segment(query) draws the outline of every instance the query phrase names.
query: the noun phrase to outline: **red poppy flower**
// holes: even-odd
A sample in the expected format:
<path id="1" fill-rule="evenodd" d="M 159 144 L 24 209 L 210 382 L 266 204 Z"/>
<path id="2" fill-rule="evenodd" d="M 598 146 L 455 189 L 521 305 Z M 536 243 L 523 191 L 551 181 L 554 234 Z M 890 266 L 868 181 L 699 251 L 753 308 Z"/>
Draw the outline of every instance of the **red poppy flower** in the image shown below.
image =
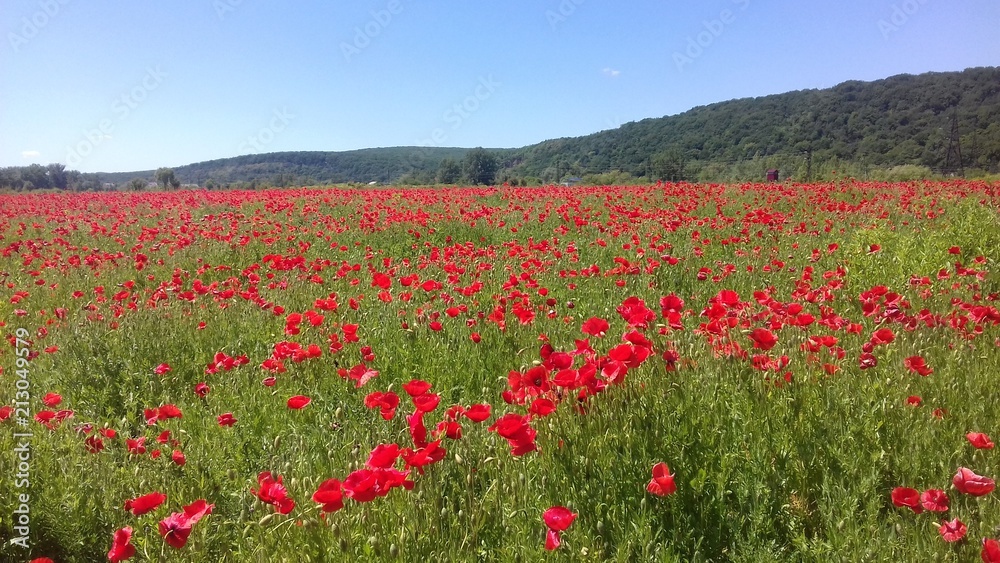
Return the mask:
<path id="1" fill-rule="evenodd" d="M 676 492 L 676 486 L 674 480 L 674 475 L 670 473 L 668 465 L 662 461 L 654 465 L 652 469 L 652 479 L 647 486 L 647 491 L 658 496 L 667 496 Z"/>
<path id="2" fill-rule="evenodd" d="M 463 415 L 474 422 L 482 422 L 490 418 L 491 412 L 491 404 L 474 404 L 464 411 Z"/>
<path id="3" fill-rule="evenodd" d="M 237 421 L 237 420 L 230 411 L 217 417 L 218 425 L 225 427 L 230 427 L 234 425 Z"/>
<path id="4" fill-rule="evenodd" d="M 874 345 L 886 344 L 891 343 L 894 339 L 894 334 L 892 330 L 888 328 L 882 328 L 875 331 L 870 340 Z"/>
<path id="5" fill-rule="evenodd" d="M 95 435 L 91 435 L 86 438 L 85 443 L 85 447 L 88 453 L 95 454 L 99 453 L 104 450 L 105 446 L 102 439 Z"/>
<path id="6" fill-rule="evenodd" d="M 125 527 L 114 532 L 112 546 L 108 554 L 108 559 L 113 563 L 118 563 L 126 560 L 132 557 L 135 553 L 135 547 L 131 545 L 132 527 Z"/>
<path id="7" fill-rule="evenodd" d="M 930 489 L 923 492 L 920 496 L 921 505 L 928 511 L 937 512 L 944 512 L 948 510 L 949 506 L 949 499 L 947 495 L 944 491 L 935 489 Z"/>
<path id="8" fill-rule="evenodd" d="M 299 395 L 292 397 L 288 399 L 287 404 L 288 408 L 296 410 L 301 409 L 308 405 L 311 401 L 310 397 Z"/>
<path id="9" fill-rule="evenodd" d="M 529 413 L 538 417 L 545 417 L 556 411 L 556 405 L 550 398 L 541 397 L 534 400 L 529 408 Z"/>
<path id="10" fill-rule="evenodd" d="M 1000 542 L 994 539 L 983 539 L 983 547 L 981 553 L 981 558 L 984 563 L 1000 563 Z"/>
<path id="11" fill-rule="evenodd" d="M 904 366 L 910 371 L 926 377 L 933 373 L 933 369 L 926 365 L 924 358 L 920 356 L 909 356 L 904 361 Z"/>
<path id="12" fill-rule="evenodd" d="M 171 366 L 166 363 L 162 363 L 157 366 L 153 370 L 155 374 L 159 375 L 163 375 L 171 371 Z"/>
<path id="13" fill-rule="evenodd" d="M 543 514 L 543 520 L 548 529 L 546 539 L 546 550 L 553 550 L 558 548 L 561 542 L 559 533 L 565 531 L 571 525 L 578 515 L 570 511 L 567 507 L 555 506 L 546 510 Z"/>
<path id="14" fill-rule="evenodd" d="M 146 437 L 141 437 L 137 439 L 126 439 L 126 446 L 127 450 L 130 455 L 141 455 L 145 454 L 147 450 L 145 446 Z"/>
<path id="15" fill-rule="evenodd" d="M 186 462 L 186 458 L 184 454 L 179 450 L 174 450 L 171 455 L 171 459 L 176 465 L 180 466 L 184 466 Z"/>
<path id="16" fill-rule="evenodd" d="M 125 501 L 124 509 L 131 512 L 136 516 L 140 516 L 158 508 L 168 498 L 164 493 L 154 492 L 132 499 Z"/>
<path id="17" fill-rule="evenodd" d="M 750 333 L 749 338 L 754 342 L 754 348 L 767 351 L 773 348 L 777 342 L 777 338 L 771 331 L 764 328 L 756 328 Z"/>
<path id="18" fill-rule="evenodd" d="M 183 548 L 192 530 L 193 525 L 206 515 L 211 513 L 214 505 L 207 504 L 205 500 L 201 499 L 184 507 L 182 513 L 173 513 L 163 520 L 159 522 L 158 529 L 165 542 L 176 549 Z"/>
<path id="19" fill-rule="evenodd" d="M 995 488 L 995 483 L 993 479 L 978 475 L 967 468 L 961 467 L 953 478 L 953 484 L 961 493 L 976 496 L 983 496 L 992 492 Z"/>
<path id="20" fill-rule="evenodd" d="M 380 391 L 375 391 L 366 396 L 365 401 L 365 406 L 370 409 L 379 408 L 381 416 L 385 420 L 391 420 L 394 416 L 399 403 L 399 396 L 392 392 L 388 392 L 384 393 Z"/>
<path id="21" fill-rule="evenodd" d="M 313 501 L 321 504 L 321 511 L 325 513 L 332 513 L 344 507 L 342 485 L 340 481 L 336 479 L 329 479 L 321 483 L 312 497 Z"/>
<path id="22" fill-rule="evenodd" d="M 440 402 L 440 396 L 435 393 L 425 393 L 411 398 L 416 409 L 423 412 L 431 412 L 436 409 Z"/>
<path id="23" fill-rule="evenodd" d="M 475 332 L 471 333 L 470 338 L 473 342 L 477 344 L 481 342 L 481 336 L 479 332 Z"/>
<path id="24" fill-rule="evenodd" d="M 423 468 L 428 465 L 441 461 L 446 454 L 446 450 L 440 447 L 441 440 L 436 440 L 417 450 L 412 450 L 408 448 L 401 451 L 400 455 L 405 461 L 407 468 L 416 467 L 421 474 L 423 474 Z"/>
<path id="25" fill-rule="evenodd" d="M 871 368 L 876 367 L 878 362 L 876 357 L 871 353 L 867 352 L 863 352 L 859 357 L 859 367 L 863 370 Z"/>
<path id="26" fill-rule="evenodd" d="M 390 444 L 381 444 L 375 447 L 366 463 L 367 467 L 372 469 L 393 467 L 395 464 L 400 452 L 400 448 L 396 443 Z"/>
<path id="27" fill-rule="evenodd" d="M 404 390 L 412 397 L 416 397 L 424 394 L 431 388 L 431 384 L 422 380 L 414 379 L 403 385 Z"/>
<path id="28" fill-rule="evenodd" d="M 14 411 L 13 407 L 8 405 L 0 407 L 0 423 L 8 419 L 12 416 Z"/>
<path id="29" fill-rule="evenodd" d="M 54 393 L 47 393 L 43 398 L 43 402 L 46 406 L 54 408 L 58 406 L 62 401 L 61 395 Z"/>
<path id="30" fill-rule="evenodd" d="M 507 440 L 511 448 L 512 455 L 520 456 L 538 449 L 535 440 L 537 433 L 529 424 L 529 417 L 512 413 L 507 413 L 496 420 L 487 430 L 495 432 Z"/>
<path id="31" fill-rule="evenodd" d="M 351 473 L 344 481 L 342 485 L 344 495 L 358 502 L 368 502 L 375 499 L 376 491 L 375 487 L 377 482 L 375 473 L 367 469 L 361 469 Z"/>
<path id="32" fill-rule="evenodd" d="M 970 444 L 977 449 L 993 449 L 995 445 L 985 433 L 971 432 L 966 435 L 966 437 Z"/>
<path id="33" fill-rule="evenodd" d="M 897 487 L 892 490 L 891 497 L 893 504 L 897 507 L 907 507 L 911 509 L 916 513 L 920 514 L 923 510 L 920 501 L 920 493 L 915 489 L 904 487 Z"/>
<path id="34" fill-rule="evenodd" d="M 610 326 L 607 320 L 597 317 L 592 317 L 583 323 L 581 329 L 583 333 L 593 336 L 602 337 L 605 335 Z"/>
<path id="35" fill-rule="evenodd" d="M 943 521 L 938 529 L 941 535 L 946 542 L 955 542 L 964 538 L 967 532 L 967 526 L 962 521 L 956 518 L 951 521 Z"/>
<path id="36" fill-rule="evenodd" d="M 198 397 L 203 398 L 210 392 L 210 388 L 205 382 L 200 382 L 194 387 L 194 392 Z"/>
<path id="37" fill-rule="evenodd" d="M 921 397 L 914 395 L 910 396 L 906 399 L 906 403 L 911 406 L 918 407 L 921 405 L 922 401 Z"/>
<path id="38" fill-rule="evenodd" d="M 295 504 L 294 500 L 288 497 L 288 493 L 282 482 L 283 478 L 279 475 L 276 480 L 271 472 L 260 472 L 258 476 L 259 489 L 251 489 L 251 492 L 257 496 L 262 502 L 275 506 L 278 512 L 282 514 L 288 514 L 294 508 Z"/>

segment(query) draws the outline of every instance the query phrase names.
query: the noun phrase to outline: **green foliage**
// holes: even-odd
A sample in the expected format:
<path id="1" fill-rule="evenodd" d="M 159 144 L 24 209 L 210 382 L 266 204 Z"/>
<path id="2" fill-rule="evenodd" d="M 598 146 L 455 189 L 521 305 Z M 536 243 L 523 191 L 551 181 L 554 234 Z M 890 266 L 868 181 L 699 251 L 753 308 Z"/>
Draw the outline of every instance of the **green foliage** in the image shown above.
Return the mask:
<path id="1" fill-rule="evenodd" d="M 158 168 L 155 173 L 154 176 L 161 189 L 173 188 L 175 189 L 180 186 L 180 182 L 176 177 L 172 168 Z"/>
<path id="2" fill-rule="evenodd" d="M 462 179 L 462 167 L 459 162 L 451 158 L 444 158 L 440 163 L 437 174 L 437 182 L 441 184 L 456 184 Z"/>
<path id="3" fill-rule="evenodd" d="M 746 175 L 729 169 L 742 162 L 771 158 L 752 179 L 761 180 L 767 167 L 796 170 L 795 178 L 806 179 L 804 162 L 811 151 L 814 171 L 826 166 L 831 170 L 843 170 L 843 164 L 831 165 L 835 160 L 873 169 L 909 164 L 939 169 L 946 167 L 951 116 L 957 113 L 965 166 L 996 172 L 1000 169 L 1000 79 L 1000 68 L 988 67 L 957 72 L 902 75 L 872 82 L 850 81 L 826 90 L 806 90 L 768 96 L 735 100 L 698 107 L 678 115 L 628 123 L 618 128 L 582 137 L 558 139 L 514 150 L 511 156 L 515 173 L 538 176 L 556 167 L 578 166 L 583 174 L 619 169 L 638 177 L 648 175 L 652 158 L 674 149 L 681 149 L 691 166 L 703 166 L 702 180 L 723 181 Z M 824 178 L 818 172 L 812 178 Z"/>
<path id="4" fill-rule="evenodd" d="M 489 185 L 494 183 L 500 163 L 498 158 L 495 154 L 480 147 L 467 152 L 463 164 L 463 172 L 466 180 L 471 183 L 477 185 Z"/>
<path id="5" fill-rule="evenodd" d="M 142 178 L 134 178 L 130 180 L 126 186 L 126 189 L 130 191 L 141 191 L 147 188 L 149 182 Z"/>

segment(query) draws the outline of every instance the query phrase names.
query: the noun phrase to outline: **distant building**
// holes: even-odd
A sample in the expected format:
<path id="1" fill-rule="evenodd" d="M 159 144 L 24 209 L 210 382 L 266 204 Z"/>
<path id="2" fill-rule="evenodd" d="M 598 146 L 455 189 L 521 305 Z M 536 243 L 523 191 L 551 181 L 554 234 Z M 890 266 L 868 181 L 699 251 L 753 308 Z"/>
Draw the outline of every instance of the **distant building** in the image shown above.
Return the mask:
<path id="1" fill-rule="evenodd" d="M 767 171 L 767 182 L 779 182 L 779 169 L 771 169 Z"/>
<path id="2" fill-rule="evenodd" d="M 571 177 L 562 182 L 563 187 L 564 186 L 565 186 L 569 187 L 578 184 L 583 181 L 582 178 L 578 177 Z"/>

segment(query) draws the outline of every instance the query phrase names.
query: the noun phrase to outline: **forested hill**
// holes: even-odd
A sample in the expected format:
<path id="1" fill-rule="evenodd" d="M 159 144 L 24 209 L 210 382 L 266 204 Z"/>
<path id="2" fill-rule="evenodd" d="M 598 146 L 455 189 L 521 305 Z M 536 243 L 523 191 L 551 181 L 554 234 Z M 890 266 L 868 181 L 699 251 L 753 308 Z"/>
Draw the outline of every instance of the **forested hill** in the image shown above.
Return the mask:
<path id="1" fill-rule="evenodd" d="M 698 107 L 677 115 L 647 119 L 582 137 L 556 139 L 521 148 L 489 150 L 497 159 L 496 181 L 558 182 L 576 176 L 604 182 L 649 179 L 718 181 L 761 178 L 767 168 L 781 168 L 783 177 L 806 179 L 825 177 L 834 169 L 857 177 L 905 165 L 946 174 L 961 172 L 1000 172 L 1000 68 L 990 67 L 954 72 L 901 75 L 871 82 L 851 81 L 829 88 L 734 100 Z M 392 147 L 340 152 L 287 152 L 242 156 L 181 166 L 173 170 L 180 184 L 274 186 L 359 182 L 430 184 L 468 181 L 461 165 L 470 149 L 434 147 Z M 0 168 L 0 188 L 24 189 L 41 188 L 99 189 L 108 184 L 139 186 L 143 180 L 154 181 L 155 171 L 97 174 L 61 171 L 60 165 Z"/>
<path id="2" fill-rule="evenodd" d="M 629 123 L 615 129 L 581 137 L 551 140 L 515 151 L 518 172 L 534 177 L 557 167 L 578 175 L 619 169 L 635 176 L 664 175 L 683 167 L 686 176 L 712 166 L 720 169 L 731 164 L 755 159 L 767 160 L 791 170 L 807 165 L 810 151 L 815 167 L 825 162 L 853 163 L 869 167 L 886 167 L 909 164 L 939 169 L 978 168 L 995 172 L 1000 161 L 1000 68 L 991 67 L 955 72 L 897 76 L 872 82 L 850 81 L 829 89 L 797 91 L 783 94 L 729 101 L 698 107 L 678 115 Z M 957 127 L 951 160 L 948 156 L 954 119 Z M 963 154 L 961 164 L 956 154 L 959 144 Z"/>
<path id="3" fill-rule="evenodd" d="M 427 183 L 433 183 L 433 176 L 444 159 L 461 160 L 469 150 L 458 148 L 417 147 L 391 147 L 338 152 L 307 151 L 254 154 L 192 164 L 173 168 L 177 178 L 183 183 L 204 185 L 210 181 L 220 185 L 255 181 L 272 185 L 316 184 L 397 181 L 404 175 L 425 171 L 432 176 Z M 103 182 L 124 183 L 135 177 L 152 178 L 155 171 L 97 174 Z"/>

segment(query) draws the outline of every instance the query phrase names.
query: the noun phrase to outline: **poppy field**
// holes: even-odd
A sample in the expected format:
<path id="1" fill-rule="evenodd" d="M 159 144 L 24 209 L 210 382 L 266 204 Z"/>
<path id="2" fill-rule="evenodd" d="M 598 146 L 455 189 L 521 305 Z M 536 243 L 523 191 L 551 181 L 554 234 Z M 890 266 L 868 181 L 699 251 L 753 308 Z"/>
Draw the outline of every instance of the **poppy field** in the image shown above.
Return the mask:
<path id="1" fill-rule="evenodd" d="M 1000 185 L 957 179 L 946 182 L 700 185 L 511 188 L 230 191 L 0 195 L 0 481 L 0 560 L 7 561 L 846 561 L 1000 561 L 1000 455 L 993 442 L 1000 434 Z"/>

